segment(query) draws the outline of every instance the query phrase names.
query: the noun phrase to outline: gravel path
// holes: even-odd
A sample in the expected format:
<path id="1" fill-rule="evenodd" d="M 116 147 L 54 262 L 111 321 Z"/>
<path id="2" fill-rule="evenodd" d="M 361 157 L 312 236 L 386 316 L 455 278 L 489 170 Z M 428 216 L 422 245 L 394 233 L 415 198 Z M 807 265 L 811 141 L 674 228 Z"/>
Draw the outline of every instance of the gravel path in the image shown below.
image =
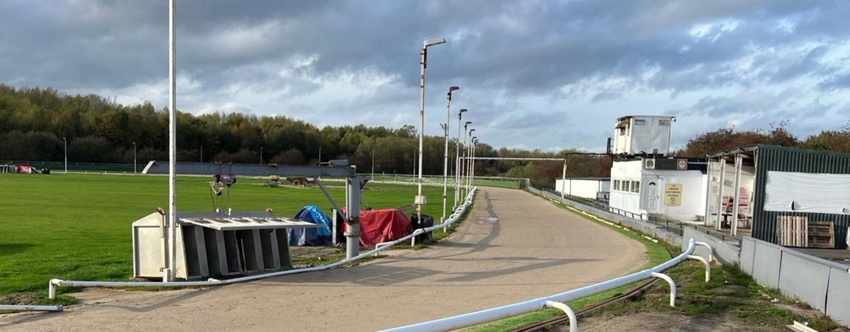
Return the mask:
<path id="1" fill-rule="evenodd" d="M 561 292 L 626 274 L 645 264 L 645 251 L 642 245 L 615 232 L 558 208 L 523 191 L 485 187 L 477 195 L 474 208 L 466 222 L 448 239 L 425 249 L 400 253 L 355 267 L 279 277 L 253 282 L 200 290 L 182 290 L 162 292 L 131 292 L 93 288 L 77 294 L 82 304 L 69 307 L 62 313 L 29 313 L 0 317 L 0 329 L 16 331 L 104 331 L 200 330 L 265 331 L 373 331 L 480 310 Z"/>

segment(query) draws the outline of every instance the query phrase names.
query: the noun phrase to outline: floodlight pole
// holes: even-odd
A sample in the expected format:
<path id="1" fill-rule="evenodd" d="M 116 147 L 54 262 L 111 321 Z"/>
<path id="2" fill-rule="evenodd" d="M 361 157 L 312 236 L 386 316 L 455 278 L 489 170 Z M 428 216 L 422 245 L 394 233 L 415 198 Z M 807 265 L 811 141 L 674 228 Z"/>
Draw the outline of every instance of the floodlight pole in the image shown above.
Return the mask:
<path id="1" fill-rule="evenodd" d="M 137 174 L 137 162 L 136 145 L 136 141 L 132 142 L 133 146 L 134 158 L 134 174 Z"/>
<path id="2" fill-rule="evenodd" d="M 469 137 L 469 147 L 467 150 L 468 157 L 466 165 L 467 168 L 466 173 L 466 185 L 465 194 L 468 195 L 470 190 L 470 181 L 472 161 L 471 156 L 472 156 L 473 142 L 473 138 L 472 133 L 477 129 L 470 128 L 468 133 Z"/>
<path id="3" fill-rule="evenodd" d="M 418 189 L 418 193 L 416 198 L 417 212 L 417 223 L 422 223 L 422 206 L 424 199 L 422 194 L 423 172 L 423 159 L 424 137 L 424 122 L 425 78 L 425 70 L 427 66 L 427 47 L 442 44 L 447 42 L 444 38 L 433 39 L 425 40 L 421 51 L 421 61 L 420 65 L 421 70 L 420 79 L 420 121 L 419 140 Z"/>
<path id="4" fill-rule="evenodd" d="M 168 253 L 168 268 L 163 270 L 163 282 L 174 281 L 176 274 L 176 233 L 177 211 L 176 186 L 176 74 L 176 0 L 169 0 L 170 9 L 169 12 L 169 211 L 168 223 L 169 229 L 168 236 L 169 240 Z"/>
<path id="5" fill-rule="evenodd" d="M 66 137 L 63 137 L 64 147 L 64 159 L 65 173 L 67 173 L 67 168 L 68 170 L 67 164 L 68 166 L 68 159 L 67 154 L 68 156 L 67 149 L 67 141 Z"/>
<path id="6" fill-rule="evenodd" d="M 444 222 L 446 218 L 447 193 L 448 179 L 448 156 L 450 120 L 450 113 L 452 96 L 452 92 L 461 89 L 457 86 L 450 86 L 447 95 L 447 120 L 444 127 L 443 126 L 444 132 L 445 145 L 444 156 L 444 173 L 443 178 L 444 182 L 443 189 L 443 208 L 441 221 L 440 224 Z"/>
<path id="7" fill-rule="evenodd" d="M 455 182 L 455 199 L 453 207 L 454 211 L 456 209 L 460 201 L 459 188 L 461 169 L 460 149 L 461 149 L 460 141 L 461 137 L 461 127 L 462 113 L 467 112 L 467 109 L 460 109 L 458 115 L 458 132 L 456 144 L 456 149 Z"/>
<path id="8" fill-rule="evenodd" d="M 465 188 L 466 164 L 469 162 L 466 158 L 467 154 L 468 146 L 466 141 L 467 139 L 468 126 L 473 122 L 467 120 L 464 125 L 464 129 L 463 138 L 464 139 L 463 146 L 463 155 L 460 159 L 460 170 L 461 174 L 459 177 L 458 187 L 462 192 Z M 465 194 L 461 195 L 461 200 L 464 200 L 466 196 Z M 464 185 L 462 188 L 461 185 L 462 182 Z"/>
<path id="9" fill-rule="evenodd" d="M 471 191 L 473 181 L 474 177 L 474 170 L 475 158 L 474 160 L 476 146 L 477 142 L 477 137 L 473 136 L 470 142 L 471 147 L 470 158 L 469 184 L 469 190 Z"/>
<path id="10" fill-rule="evenodd" d="M 259 164 L 262 165 L 263 163 L 263 148 L 261 145 L 260 150 L 260 160 Z"/>

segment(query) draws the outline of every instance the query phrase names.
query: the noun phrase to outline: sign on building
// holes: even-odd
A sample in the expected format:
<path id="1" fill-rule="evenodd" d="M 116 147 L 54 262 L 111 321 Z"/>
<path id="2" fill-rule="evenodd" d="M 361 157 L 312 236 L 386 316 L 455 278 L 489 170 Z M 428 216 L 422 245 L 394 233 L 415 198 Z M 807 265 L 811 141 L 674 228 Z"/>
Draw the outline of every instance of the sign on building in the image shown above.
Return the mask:
<path id="1" fill-rule="evenodd" d="M 682 183 L 667 183 L 665 186 L 665 197 L 664 201 L 665 205 L 670 206 L 680 206 L 682 202 Z"/>

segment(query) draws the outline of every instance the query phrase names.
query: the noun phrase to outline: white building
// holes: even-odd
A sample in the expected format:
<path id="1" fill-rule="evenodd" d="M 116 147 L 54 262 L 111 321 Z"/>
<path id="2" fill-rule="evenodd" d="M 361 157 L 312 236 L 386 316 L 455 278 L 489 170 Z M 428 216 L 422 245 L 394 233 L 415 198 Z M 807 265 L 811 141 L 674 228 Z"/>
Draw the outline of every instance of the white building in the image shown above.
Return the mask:
<path id="1" fill-rule="evenodd" d="M 643 154 L 668 155 L 670 150 L 671 130 L 671 124 L 676 121 L 674 116 L 668 116 L 639 115 L 637 116 L 624 116 L 617 119 L 614 136 L 613 153 L 616 155 L 622 155 L 631 156 Z"/>
<path id="2" fill-rule="evenodd" d="M 591 199 L 597 199 L 600 193 L 605 194 L 610 192 L 611 178 L 568 178 L 566 179 L 556 179 L 555 187 L 555 191 L 568 195 L 581 197 Z"/>
<path id="3" fill-rule="evenodd" d="M 678 158 L 668 157 L 671 143 L 672 124 L 676 118 L 671 116 L 645 115 L 622 116 L 616 120 L 613 147 L 614 160 L 611 171 L 611 185 L 609 205 L 615 212 L 624 211 L 642 215 L 658 214 L 679 220 L 696 220 L 704 217 L 706 200 L 704 190 L 707 186 L 706 165 L 704 158 Z"/>
<path id="4" fill-rule="evenodd" d="M 642 215 L 655 214 L 664 215 L 672 219 L 688 221 L 702 219 L 705 211 L 707 178 L 705 173 L 706 165 L 703 158 L 678 158 L 668 157 L 644 158 L 638 157 L 633 159 L 615 160 L 611 170 L 611 188 L 609 202 L 610 208 Z"/>

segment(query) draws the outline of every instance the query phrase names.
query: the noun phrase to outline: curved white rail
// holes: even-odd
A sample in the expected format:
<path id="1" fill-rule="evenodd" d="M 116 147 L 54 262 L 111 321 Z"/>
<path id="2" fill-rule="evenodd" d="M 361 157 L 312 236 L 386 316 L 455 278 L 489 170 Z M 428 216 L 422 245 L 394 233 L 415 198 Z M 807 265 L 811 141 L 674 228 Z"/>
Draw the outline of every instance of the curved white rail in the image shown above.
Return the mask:
<path id="1" fill-rule="evenodd" d="M 695 240 L 691 239 L 687 248 L 683 253 L 668 261 L 652 268 L 607 281 L 565 292 L 518 303 L 430 321 L 384 330 L 385 331 L 448 331 L 489 322 L 539 310 L 545 308 L 549 302 L 565 303 L 636 282 L 647 278 L 656 277 L 664 278 L 671 286 L 671 306 L 674 305 L 675 295 L 675 284 L 670 278 L 660 273 L 689 258 L 692 254 L 696 246 Z"/>

